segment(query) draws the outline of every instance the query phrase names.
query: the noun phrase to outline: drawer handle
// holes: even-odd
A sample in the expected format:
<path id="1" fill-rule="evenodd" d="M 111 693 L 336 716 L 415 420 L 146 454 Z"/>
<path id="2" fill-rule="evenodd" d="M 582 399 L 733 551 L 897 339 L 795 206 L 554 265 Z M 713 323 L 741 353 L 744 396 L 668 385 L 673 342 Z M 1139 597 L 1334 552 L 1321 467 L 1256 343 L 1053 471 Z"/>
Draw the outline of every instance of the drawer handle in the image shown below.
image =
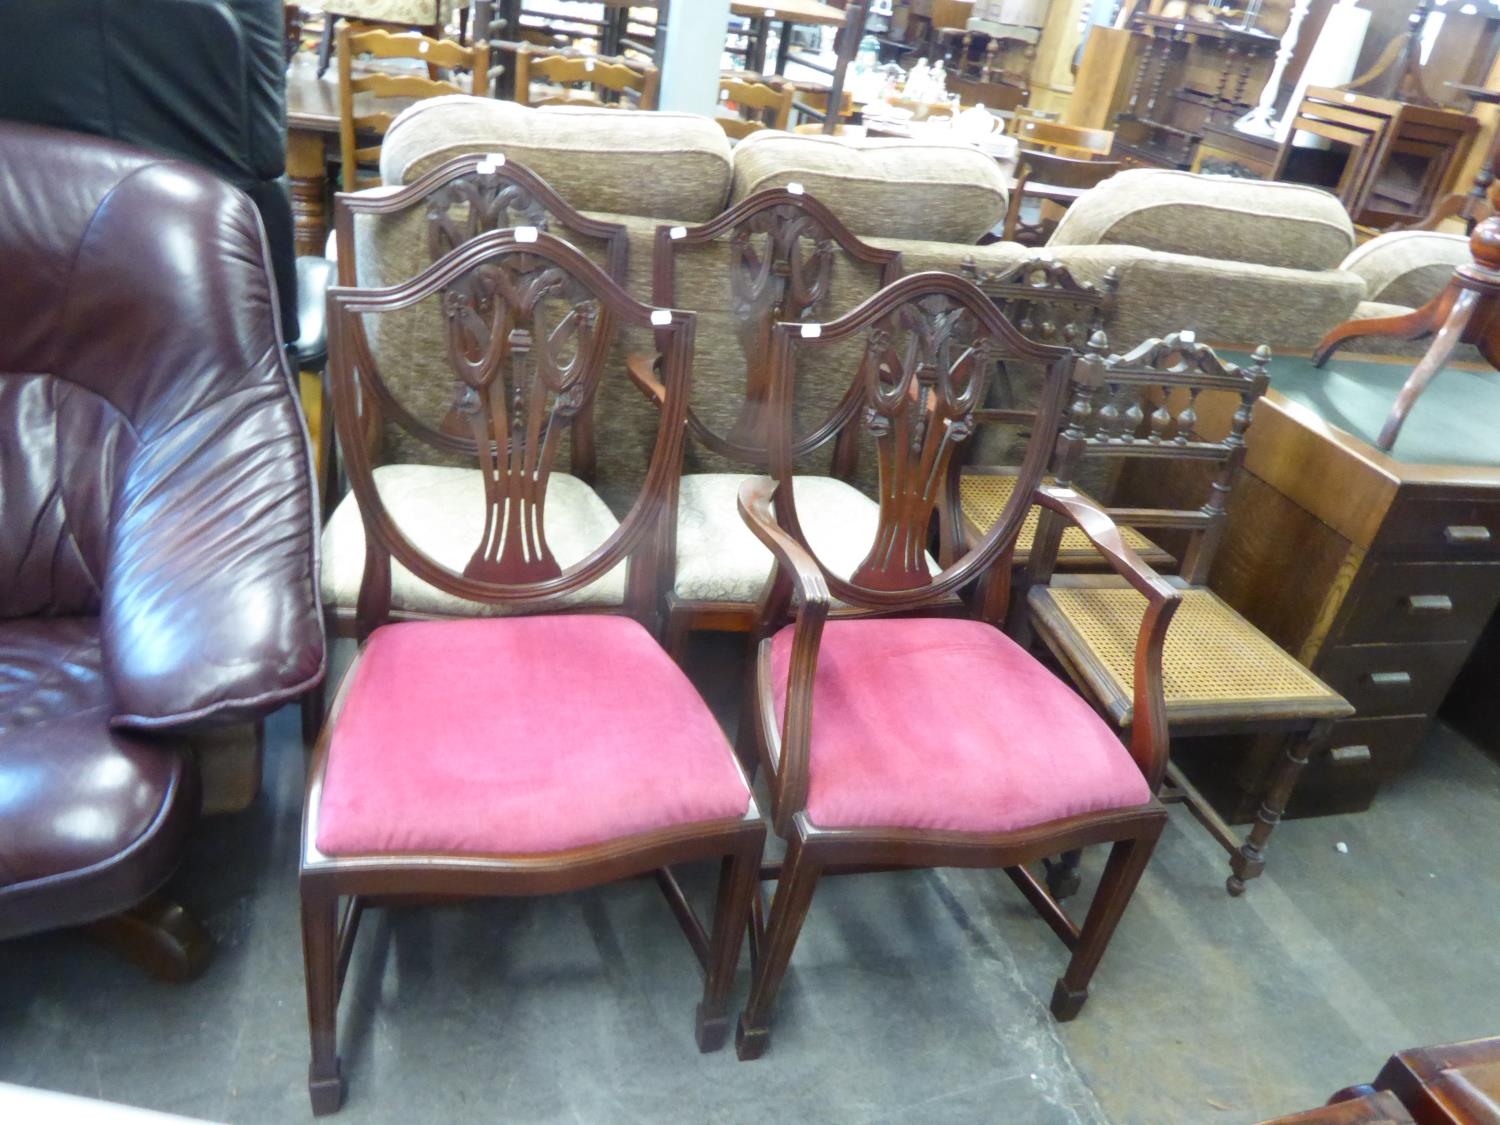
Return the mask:
<path id="1" fill-rule="evenodd" d="M 1445 595 L 1410 595 L 1405 600 L 1409 612 L 1416 613 L 1446 614 L 1451 612 L 1453 607 L 1451 598 Z"/>
<path id="2" fill-rule="evenodd" d="M 1372 756 L 1369 745 L 1358 744 L 1334 748 L 1329 751 L 1329 757 L 1334 765 L 1343 766 L 1350 766 L 1371 762 Z"/>
<path id="3" fill-rule="evenodd" d="M 1452 525 L 1444 528 L 1443 536 L 1446 542 L 1451 545 L 1465 545 L 1486 543 L 1491 540 L 1491 532 L 1487 527 L 1476 525 Z"/>
<path id="4" fill-rule="evenodd" d="M 1402 671 L 1394 672 L 1376 672 L 1368 674 L 1367 679 L 1372 686 L 1381 687 L 1405 687 L 1410 686 L 1412 679 L 1410 673 Z"/>

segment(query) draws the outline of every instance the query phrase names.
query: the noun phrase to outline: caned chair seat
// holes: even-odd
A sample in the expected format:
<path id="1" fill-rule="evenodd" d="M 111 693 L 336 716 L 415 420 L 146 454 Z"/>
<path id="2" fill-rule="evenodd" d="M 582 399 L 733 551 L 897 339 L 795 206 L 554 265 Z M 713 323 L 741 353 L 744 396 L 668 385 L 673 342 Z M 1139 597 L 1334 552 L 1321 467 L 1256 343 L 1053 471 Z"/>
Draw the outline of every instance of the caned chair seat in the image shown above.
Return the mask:
<path id="1" fill-rule="evenodd" d="M 413 854 L 514 855 L 558 852 L 681 825 L 744 817 L 750 804 L 748 787 L 725 736 L 686 677 L 638 622 L 619 616 L 553 615 L 503 619 L 397 623 L 376 629 L 361 652 L 343 706 L 334 717 L 316 832 L 317 849 L 329 856 Z"/>
<path id="2" fill-rule="evenodd" d="M 1353 713 L 1351 705 L 1207 588 L 1192 587 L 1181 590 L 1182 601 L 1166 635 L 1163 662 L 1165 702 L 1168 720 L 1245 719 L 1248 713 L 1263 718 L 1339 718 Z M 1122 585 L 1098 583 L 1068 585 L 1057 579 L 1052 586 L 1034 587 L 1027 593 L 1034 624 L 1055 650 L 1063 654 L 1119 724 L 1132 722 L 1135 645 L 1146 603 L 1138 593 Z"/>
<path id="3" fill-rule="evenodd" d="M 960 477 L 960 502 L 966 540 L 976 542 L 993 526 L 1014 492 L 1016 477 L 1011 473 L 965 472 Z M 1058 552 L 1058 562 L 1065 568 L 1096 564 L 1103 570 L 1106 564 L 1081 530 L 1070 524 L 1063 530 Z M 1135 529 L 1122 526 L 1121 531 L 1127 544 L 1151 566 L 1170 565 L 1175 561 L 1171 555 Z M 1034 506 L 1028 511 L 1015 541 L 1014 560 L 1017 565 L 1025 565 L 1029 560 L 1039 522 L 1039 509 Z"/>
<path id="4" fill-rule="evenodd" d="M 405 534 L 445 567 L 462 573 L 483 535 L 485 511 L 482 474 L 477 469 L 413 464 L 377 466 L 373 475 L 384 506 Z M 575 476 L 553 473 L 549 479 L 546 498 L 547 540 L 560 566 L 566 568 L 584 559 L 619 526 L 603 499 Z M 322 597 L 329 609 L 352 611 L 356 605 L 365 563 L 364 528 L 354 494 L 345 496 L 324 528 L 322 540 Z M 393 559 L 391 568 L 392 610 L 403 613 L 455 616 L 505 613 L 504 607 L 473 602 L 433 588 Z M 620 606 L 625 599 L 625 567 L 621 565 L 590 585 L 558 600 L 566 606 Z"/>
<path id="5" fill-rule="evenodd" d="M 738 513 L 736 497 L 745 475 L 727 473 L 689 475 L 682 477 L 678 502 L 675 596 L 684 601 L 714 601 L 753 605 L 758 599 L 774 567 L 773 556 L 752 533 Z M 818 555 L 835 574 L 847 579 L 857 569 L 873 543 L 879 520 L 879 505 L 852 486 L 836 478 L 812 475 L 795 477 L 797 511 L 804 530 Z M 932 574 L 940 569 L 929 559 Z"/>
<path id="6" fill-rule="evenodd" d="M 1012 831 L 1080 814 L 1148 804 L 1152 793 L 1140 770 L 1114 731 L 1066 684 L 991 624 L 955 618 L 831 619 L 823 630 L 815 672 L 807 808 L 809 822 L 820 828 L 892 827 L 986 833 Z M 784 714 L 794 626 L 786 626 L 771 639 L 771 685 L 778 714 Z M 935 725 L 933 703 L 960 684 L 991 686 L 966 694 L 961 704 L 941 709 L 941 722 Z"/>

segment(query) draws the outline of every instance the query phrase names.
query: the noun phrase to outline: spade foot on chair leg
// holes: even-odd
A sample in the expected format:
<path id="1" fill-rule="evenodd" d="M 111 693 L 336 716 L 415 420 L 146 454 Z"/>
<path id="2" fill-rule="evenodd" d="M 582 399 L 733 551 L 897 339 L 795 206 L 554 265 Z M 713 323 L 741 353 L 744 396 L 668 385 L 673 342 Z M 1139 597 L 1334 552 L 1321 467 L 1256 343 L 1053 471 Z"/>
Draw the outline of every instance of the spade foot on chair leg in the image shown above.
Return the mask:
<path id="1" fill-rule="evenodd" d="M 212 949 L 212 939 L 199 923 L 179 905 L 157 896 L 152 896 L 128 911 L 89 924 L 82 930 L 88 937 L 115 950 L 154 978 L 169 983 L 185 983 L 198 977 L 208 965 Z"/>
<path id="2" fill-rule="evenodd" d="M 1088 997 L 1087 989 L 1072 991 L 1067 988 L 1063 979 L 1059 978 L 1056 984 L 1050 1005 L 1053 1016 L 1059 1022 L 1068 1022 L 1075 1018 L 1081 1011 Z"/>
<path id="3" fill-rule="evenodd" d="M 742 1016 L 738 1024 L 736 1036 L 736 1050 L 738 1058 L 742 1061 L 748 1061 L 760 1058 L 766 1053 L 770 1044 L 769 1027 L 749 1027 Z"/>
<path id="4" fill-rule="evenodd" d="M 725 1013 L 714 1017 L 706 1017 L 702 1003 L 697 1006 L 695 1017 L 695 1036 L 700 1053 L 710 1053 L 721 1049 L 728 1039 L 729 1019 Z"/>
<path id="5" fill-rule="evenodd" d="M 336 1113 L 342 1106 L 346 1091 L 346 1085 L 342 1075 L 340 1062 L 335 1058 L 332 1075 L 317 1076 L 310 1068 L 308 1087 L 313 1115 L 320 1116 Z"/>

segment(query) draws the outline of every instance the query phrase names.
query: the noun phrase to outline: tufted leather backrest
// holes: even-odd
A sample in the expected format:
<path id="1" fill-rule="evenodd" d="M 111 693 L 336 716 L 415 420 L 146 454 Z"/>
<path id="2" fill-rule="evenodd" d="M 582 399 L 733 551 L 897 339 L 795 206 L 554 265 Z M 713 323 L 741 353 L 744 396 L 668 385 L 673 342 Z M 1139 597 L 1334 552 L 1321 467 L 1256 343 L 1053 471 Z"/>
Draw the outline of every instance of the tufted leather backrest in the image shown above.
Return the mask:
<path id="1" fill-rule="evenodd" d="M 0 124 L 0 617 L 100 613 L 105 654 L 123 725 L 166 725 L 208 715 L 247 713 L 305 689 L 322 672 L 323 642 L 316 596 L 315 507 L 307 438 L 277 332 L 273 289 L 258 216 L 244 195 L 197 168 L 107 142 L 32 126 Z"/>

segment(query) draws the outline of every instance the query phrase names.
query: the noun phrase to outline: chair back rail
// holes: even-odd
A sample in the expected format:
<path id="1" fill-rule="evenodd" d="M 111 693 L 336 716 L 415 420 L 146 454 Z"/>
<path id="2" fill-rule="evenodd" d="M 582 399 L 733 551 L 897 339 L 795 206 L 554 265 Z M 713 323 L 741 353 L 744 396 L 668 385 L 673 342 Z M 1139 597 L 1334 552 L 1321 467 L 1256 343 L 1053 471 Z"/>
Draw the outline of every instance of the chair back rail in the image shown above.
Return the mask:
<path id="1" fill-rule="evenodd" d="M 716 119 L 731 138 L 742 139 L 752 133 L 768 129 L 785 131 L 789 128 L 792 105 L 797 89 L 789 83 L 776 86 L 746 77 L 726 76 L 720 80 L 719 91 L 720 102 L 732 102 L 738 112 L 736 116 L 719 115 Z"/>
<path id="2" fill-rule="evenodd" d="M 548 233 L 507 230 L 480 234 L 402 285 L 376 289 L 330 289 L 330 366 L 336 422 L 350 481 L 365 525 L 367 558 L 357 611 L 361 636 L 390 618 L 392 558 L 437 589 L 461 598 L 520 610 L 543 610 L 624 563 L 629 567 L 627 611 L 647 621 L 652 612 L 651 536 L 680 463 L 694 326 L 693 314 L 644 306 L 575 248 Z M 485 528 L 462 572 L 443 565 L 405 535 L 381 502 L 370 454 L 362 439 L 362 410 L 377 410 L 426 441 L 384 377 L 370 349 L 365 319 L 406 309 L 434 297 L 442 302 L 456 409 L 470 427 L 470 437 L 444 443 L 467 451 L 484 477 Z M 564 568 L 546 542 L 545 499 L 561 433 L 593 401 L 603 378 L 614 325 L 653 328 L 662 354 L 663 397 L 655 446 L 640 493 L 615 530 L 583 559 Z"/>
<path id="3" fill-rule="evenodd" d="M 561 88 L 583 84 L 591 88 L 592 95 L 583 104 L 620 107 L 630 105 L 621 95 L 632 92 L 637 98 L 637 108 L 651 110 L 657 108 L 660 74 L 655 66 L 630 62 L 622 58 L 606 58 L 575 52 L 542 52 L 529 42 L 521 42 L 505 45 L 513 51 L 515 60 L 515 100 L 523 105 L 578 104 L 581 99 L 570 97 L 564 88 L 557 94 L 546 94 L 532 98 L 532 83 L 537 77 Z M 616 96 L 613 100 L 605 100 L 600 91 L 607 91 Z"/>
<path id="4" fill-rule="evenodd" d="M 472 47 L 415 33 L 396 34 L 380 28 L 363 29 L 346 23 L 338 28 L 340 139 L 343 189 L 349 191 L 379 183 L 378 177 L 360 179 L 359 167 L 379 161 L 380 141 L 403 105 L 392 108 L 355 110 L 357 96 L 367 101 L 397 100 L 406 102 L 449 94 L 487 95 L 489 76 L 489 45 L 481 38 Z M 427 64 L 428 75 L 382 71 L 356 73 L 353 62 L 358 55 L 369 55 L 379 60 L 412 60 Z M 472 77 L 468 87 L 436 77 L 438 70 L 468 70 Z M 374 138 L 375 144 L 359 143 Z"/>
<path id="5" fill-rule="evenodd" d="M 874 438 L 879 468 L 879 523 L 870 552 L 848 581 L 818 561 L 831 594 L 849 605 L 867 610 L 911 612 L 927 608 L 976 580 L 1010 550 L 1049 459 L 1075 354 L 1070 350 L 1027 340 L 974 284 L 950 273 L 929 272 L 910 275 L 887 287 L 853 311 L 827 324 L 778 323 L 773 332 L 771 473 L 777 482 L 778 517 L 791 535 L 816 557 L 800 524 L 792 481 L 791 394 L 797 366 L 809 349 L 861 338 L 865 352 L 851 381 L 852 413 Z M 1048 372 L 1014 493 L 992 528 L 973 550 L 961 556 L 935 576 L 929 572 L 925 554 L 932 520 L 947 496 L 952 456 L 969 436 L 997 364 L 1010 359 L 1046 364 Z"/>
<path id="6" fill-rule="evenodd" d="M 1211 470 L 1206 498 L 1199 509 L 1157 508 L 1111 508 L 1110 515 L 1119 523 L 1129 526 L 1187 531 L 1189 539 L 1180 574 L 1191 585 L 1205 582 L 1224 529 L 1228 498 L 1245 459 L 1245 438 L 1255 403 L 1267 389 L 1270 350 L 1263 345 L 1255 350 L 1251 364 L 1242 367 L 1222 361 L 1209 347 L 1182 333 L 1147 341 L 1126 354 L 1105 355 L 1106 343 L 1099 333 L 1074 367 L 1067 421 L 1058 438 L 1052 472 L 1062 488 L 1072 484 L 1085 458 L 1203 461 Z M 1225 434 L 1217 440 L 1204 437 L 1197 430 L 1199 398 L 1204 394 L 1230 394 L 1239 398 Z M 1056 517 L 1044 511 L 1038 527 L 1030 582 L 1041 583 L 1050 577 L 1063 527 Z"/>

